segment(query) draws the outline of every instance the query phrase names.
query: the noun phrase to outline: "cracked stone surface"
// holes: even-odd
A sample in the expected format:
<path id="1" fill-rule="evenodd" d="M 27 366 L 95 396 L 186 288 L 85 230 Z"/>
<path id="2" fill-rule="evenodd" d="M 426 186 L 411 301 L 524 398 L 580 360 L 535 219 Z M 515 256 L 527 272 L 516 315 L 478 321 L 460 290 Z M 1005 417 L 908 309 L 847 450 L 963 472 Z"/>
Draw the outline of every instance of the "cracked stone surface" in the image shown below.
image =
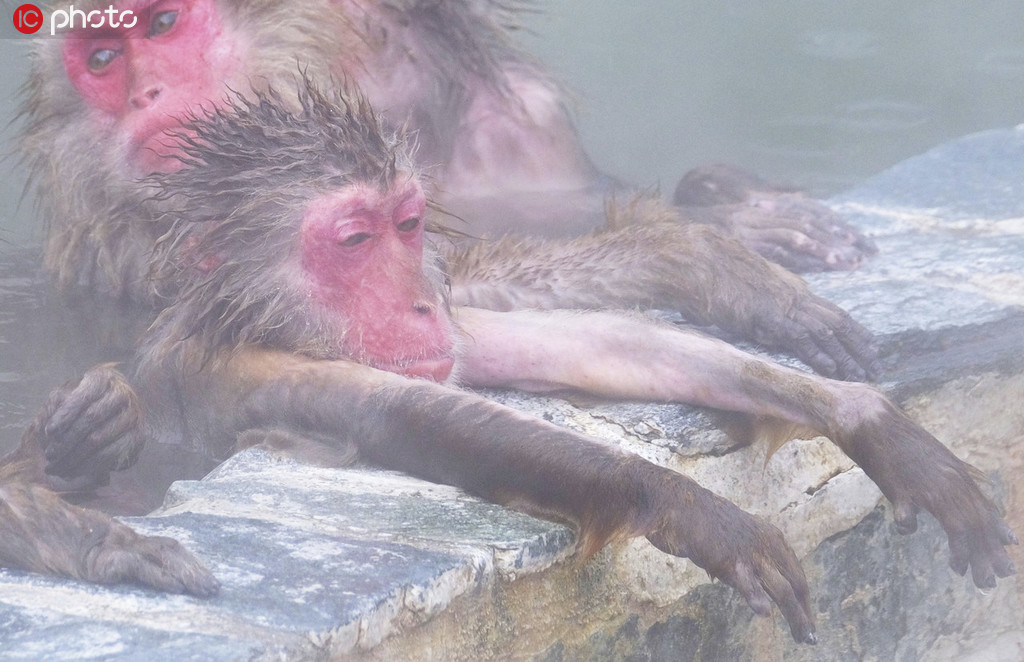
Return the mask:
<path id="1" fill-rule="evenodd" d="M 252 449 L 234 457 L 203 480 L 176 482 L 157 514 L 125 520 L 144 533 L 174 536 L 204 560 L 224 584 L 220 595 L 209 600 L 163 595 L 132 586 L 100 587 L 0 569 L 0 660 L 243 660 L 278 657 L 355 656 L 380 659 L 517 657 L 538 659 L 827 660 L 1019 660 L 1024 649 L 1020 584 L 1009 579 L 989 596 L 979 596 L 947 569 L 944 535 L 930 518 L 913 537 L 896 536 L 876 487 L 824 439 L 786 444 L 766 465 L 763 448 L 735 449 L 705 411 L 679 406 L 626 403 L 578 404 L 506 391 L 488 391 L 497 400 L 673 467 L 782 528 L 809 572 L 821 643 L 815 649 L 793 645 L 781 618 L 757 619 L 739 597 L 684 560 L 667 557 L 640 540 L 608 547 L 586 565 L 572 561 L 573 533 L 562 527 L 471 498 L 454 489 L 371 468 L 332 470 L 302 466 Z M 969 136 L 902 163 L 831 202 L 876 239 L 881 254 L 857 272 L 812 275 L 812 288 L 845 308 L 879 336 L 883 349 L 883 386 L 928 428 L 987 473 L 1021 534 L 1024 487 L 1015 468 L 1024 465 L 1024 207 L 1024 129 L 1006 129 Z M 0 274 L 16 293 L 16 274 Z"/>

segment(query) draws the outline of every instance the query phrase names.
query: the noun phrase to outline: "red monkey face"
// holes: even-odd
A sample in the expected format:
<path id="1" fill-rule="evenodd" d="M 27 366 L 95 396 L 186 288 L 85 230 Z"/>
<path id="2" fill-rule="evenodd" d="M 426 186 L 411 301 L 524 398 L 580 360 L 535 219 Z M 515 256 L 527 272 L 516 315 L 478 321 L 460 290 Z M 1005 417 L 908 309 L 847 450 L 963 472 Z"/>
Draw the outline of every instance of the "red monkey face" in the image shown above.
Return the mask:
<path id="1" fill-rule="evenodd" d="M 138 0 L 114 4 L 118 10 L 131 10 L 137 19 L 132 27 L 77 28 L 67 34 L 62 51 L 65 70 L 72 84 L 96 118 L 99 129 L 111 133 L 123 143 L 129 163 L 140 172 L 171 171 L 182 166 L 177 159 L 167 158 L 177 153 L 173 139 L 163 132 L 179 127 L 179 119 L 188 111 L 211 106 L 225 95 L 225 86 L 242 68 L 246 49 L 239 38 L 227 39 L 213 0 Z"/>
<path id="2" fill-rule="evenodd" d="M 304 278 L 309 280 L 310 297 L 332 317 L 347 320 L 338 352 L 375 367 L 415 377 L 444 381 L 450 374 L 454 365 L 452 324 L 442 299 L 424 275 L 423 266 L 425 195 L 417 179 L 400 177 L 393 187 L 384 191 L 378 186 L 358 183 L 315 199 L 305 210 L 300 233 L 300 260 Z"/>

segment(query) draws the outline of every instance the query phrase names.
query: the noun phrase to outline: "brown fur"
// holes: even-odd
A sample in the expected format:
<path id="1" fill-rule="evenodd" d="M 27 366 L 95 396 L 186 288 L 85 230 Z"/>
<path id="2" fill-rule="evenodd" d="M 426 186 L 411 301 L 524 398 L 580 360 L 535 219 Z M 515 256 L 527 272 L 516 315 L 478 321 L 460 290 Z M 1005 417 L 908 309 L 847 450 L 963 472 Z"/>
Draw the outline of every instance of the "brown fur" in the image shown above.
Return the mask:
<path id="1" fill-rule="evenodd" d="M 108 473 L 134 461 L 138 451 L 139 406 L 134 393 L 109 366 L 97 366 L 79 382 L 70 382 L 54 392 L 34 423 L 27 430 L 18 449 L 0 460 L 0 565 L 101 583 L 137 582 L 164 591 L 210 597 L 219 590 L 219 583 L 206 567 L 181 545 L 170 538 L 141 536 L 104 513 L 71 505 L 49 487 L 81 490 L 103 484 Z M 88 481 L 66 482 L 51 474 L 70 455 L 74 467 L 64 466 L 64 474 Z M 69 448 L 59 446 L 62 438 L 74 439 L 80 445 Z M 106 445 L 89 454 L 89 444 L 101 439 Z M 70 419 L 62 415 L 73 412 L 79 415 Z M 76 453 L 86 452 L 87 457 L 73 458 Z M 74 430 L 82 425 L 88 429 Z"/>
<path id="2" fill-rule="evenodd" d="M 582 187 L 601 178 L 576 143 L 564 90 L 535 62 L 512 44 L 508 32 L 527 3 L 492 0 L 409 0 L 385 3 L 353 3 L 346 14 L 326 0 L 291 4 L 280 0 L 221 0 L 218 4 L 228 33 L 244 34 L 251 43 L 252 62 L 225 86 L 238 91 L 292 90 L 299 71 L 318 83 L 388 80 L 389 71 L 415 71 L 415 80 L 399 86 L 410 98 L 388 99 L 388 89 L 371 98 L 393 126 L 414 131 L 418 161 L 433 168 L 443 183 L 457 151 L 465 159 L 472 150 L 474 126 L 464 117 L 472 103 L 482 97 L 493 98 L 516 130 L 548 132 L 552 143 L 567 144 Z M 38 40 L 22 106 L 23 127 L 21 146 L 48 230 L 46 263 L 64 289 L 77 286 L 151 304 L 157 297 L 145 277 L 149 247 L 167 228 L 160 222 L 144 222 L 159 217 L 160 208 L 149 201 L 151 190 L 136 183 L 138 175 L 127 168 L 121 138 L 94 124 L 64 74 L 59 39 Z M 649 199 L 612 209 L 606 218 L 610 227 L 679 219 L 679 213 Z M 780 312 L 792 307 L 785 277 L 765 273 L 758 283 L 763 297 L 774 298 L 773 284 L 778 280 Z M 511 86 L 515 78 L 547 91 L 541 108 L 530 107 Z M 746 258 L 744 250 L 732 245 L 728 256 L 692 251 L 689 259 L 703 263 Z M 871 372 L 869 352 L 848 347 L 853 361 L 867 368 L 838 374 L 855 379 Z M 755 324 L 756 311 L 737 310 L 733 315 L 746 317 L 741 334 Z M 528 153 L 504 154 L 505 160 L 528 163 L 536 157 Z M 777 344 L 792 349 L 791 332 L 783 332 Z M 516 231 L 515 218 L 505 222 L 504 231 Z M 602 193 L 586 193 L 599 208 Z M 515 145 L 515 136 L 494 137 Z M 85 10 L 102 3 L 80 3 Z M 576 222 L 559 213 L 569 227 Z M 825 363 L 812 361 L 821 370 Z"/>
<path id="3" fill-rule="evenodd" d="M 257 81 L 253 96 L 197 118 L 196 136 L 186 155 L 192 169 L 139 184 L 128 183 L 116 149 L 104 149 L 104 137 L 78 138 L 59 126 L 62 113 L 75 129 L 87 128 L 81 108 L 59 98 L 53 61 L 30 86 L 25 150 L 52 215 L 50 259 L 64 281 L 143 300 L 155 299 L 144 258 L 159 235 L 166 255 L 157 272 L 173 300 L 147 338 L 135 378 L 153 415 L 177 424 L 182 445 L 205 446 L 215 458 L 230 452 L 240 435 L 308 450 L 310 443 L 335 443 L 344 458 L 352 445 L 369 461 L 461 487 L 477 495 L 577 525 L 585 553 L 618 536 L 643 535 L 665 552 L 684 555 L 739 590 L 759 613 L 768 612 L 772 599 L 782 608 L 797 641 L 814 641 L 806 580 L 780 532 L 678 474 L 461 391 L 382 372 L 317 350 L 333 341 L 281 278 L 304 198 L 314 185 L 345 188 L 355 170 L 388 188 L 389 175 L 406 157 L 357 101 L 322 109 L 331 99 L 302 86 L 294 97 L 278 97 Z M 481 304 L 496 307 L 628 307 L 666 305 L 769 342 L 791 341 L 808 361 L 840 374 L 862 376 L 873 361 L 867 334 L 841 312 L 810 295 L 800 282 L 711 230 L 692 230 L 662 221 L 669 213 L 642 201 L 612 215 L 611 223 L 625 226 L 566 242 L 503 243 L 475 248 L 453 259 L 453 296 L 470 300 L 469 286 L 482 286 Z M 587 333 L 569 339 L 584 343 L 593 337 L 608 357 L 630 368 L 613 381 L 626 381 L 642 359 L 668 376 L 640 391 L 675 401 L 682 392 L 707 405 L 722 402 L 747 415 L 783 420 L 828 434 L 867 470 L 893 500 L 904 523 L 917 507 L 931 508 L 950 534 L 957 569 L 970 565 L 980 586 L 1010 572 L 1002 546 L 1014 538 L 955 458 L 868 387 L 835 383 L 770 365 L 712 341 L 620 315 L 592 315 Z M 104 572 L 78 575 L 67 567 L 84 553 L 80 532 L 93 528 L 92 512 L 69 511 L 45 496 L 47 506 L 26 510 L 36 497 L 16 485 L 6 492 L 15 539 L 33 544 L 34 525 L 43 539 L 53 522 L 70 521 L 50 550 L 67 563 L 51 571 L 102 580 Z M 399 26 L 391 12 L 418 17 L 421 26 L 453 9 L 463 21 L 434 31 L 472 26 L 473 42 L 413 44 L 436 59 L 443 48 L 478 50 L 491 3 L 441 1 L 385 5 L 380 17 L 389 28 Z M 368 65 L 375 57 L 413 57 L 355 19 L 338 29 L 355 28 L 368 50 L 353 55 Z M 604 357 L 565 351 L 550 362 L 586 382 Z M 111 543 L 130 558 L 153 558 L 145 540 L 117 534 Z M 62 406 L 103 403 L 103 394 L 68 386 Z M 229 24 L 259 18 L 259 30 L 279 27 L 258 14 L 279 5 L 265 1 L 248 14 L 224 18 Z M 317 137 L 320 150 L 293 149 L 292 132 Z M 501 89 L 503 81 L 486 67 L 469 75 Z M 420 118 L 428 151 L 446 143 Z M 909 455 L 885 437 L 890 427 L 911 441 Z M 521 292 L 511 304 L 487 297 L 488 290 Z M 111 561 L 112 578 L 148 580 L 145 572 L 124 573 Z M 24 447 L 38 458 L 40 439 L 30 434 Z M 122 412 L 108 402 L 99 408 L 118 418 Z M 646 260 L 634 276 L 627 272 L 640 256 Z M 284 51 L 269 52 L 265 56 L 281 65 Z M 548 366 L 514 365 L 526 374 Z M 696 369 L 694 378 L 685 374 L 688 359 Z M 265 160 L 275 153 L 270 180 Z M 17 550 L 2 561 L 19 564 Z M 437 272 L 425 280 L 441 288 Z M 324 118 L 344 117 L 334 126 Z"/>

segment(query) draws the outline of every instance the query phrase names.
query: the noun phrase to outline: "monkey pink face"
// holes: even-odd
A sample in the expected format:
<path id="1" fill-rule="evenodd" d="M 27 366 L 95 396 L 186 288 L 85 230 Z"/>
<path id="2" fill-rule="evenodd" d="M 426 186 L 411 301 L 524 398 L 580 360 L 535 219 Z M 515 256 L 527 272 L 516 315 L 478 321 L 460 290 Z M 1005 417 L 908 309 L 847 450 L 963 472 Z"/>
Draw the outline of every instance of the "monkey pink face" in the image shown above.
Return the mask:
<path id="1" fill-rule="evenodd" d="M 170 158 L 176 151 L 173 141 L 165 132 L 179 127 L 178 120 L 188 111 L 210 106 L 224 96 L 226 85 L 242 67 L 245 48 L 237 35 L 227 38 L 213 0 L 136 0 L 113 4 L 119 10 L 131 10 L 137 19 L 132 27 L 79 28 L 68 33 L 63 43 L 63 59 L 66 72 L 72 84 L 98 120 L 98 128 L 126 142 L 130 163 L 142 173 L 179 169 L 180 161 Z"/>
<path id="2" fill-rule="evenodd" d="M 375 367 L 411 376 L 443 381 L 450 375 L 454 362 L 452 321 L 438 294 L 424 275 L 423 258 L 425 195 L 418 181 L 406 177 L 390 191 L 381 191 L 376 185 L 358 184 L 319 197 L 308 206 L 301 225 L 299 250 L 304 277 L 310 281 L 312 298 L 332 315 L 336 315 L 346 331 L 339 352 Z"/>

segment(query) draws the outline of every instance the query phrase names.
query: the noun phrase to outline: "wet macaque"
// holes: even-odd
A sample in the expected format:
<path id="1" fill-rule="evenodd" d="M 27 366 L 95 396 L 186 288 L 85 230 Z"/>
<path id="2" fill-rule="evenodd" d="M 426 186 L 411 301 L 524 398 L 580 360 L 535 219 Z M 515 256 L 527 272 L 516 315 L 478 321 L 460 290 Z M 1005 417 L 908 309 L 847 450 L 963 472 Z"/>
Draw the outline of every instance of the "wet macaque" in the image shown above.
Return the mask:
<path id="1" fill-rule="evenodd" d="M 188 112 L 225 104 L 235 91 L 268 89 L 293 90 L 300 71 L 311 80 L 352 80 L 390 124 L 415 128 L 416 162 L 440 165 L 441 202 L 473 222 L 455 228 L 473 234 L 520 232 L 571 235 L 607 222 L 601 179 L 579 147 L 558 87 L 532 61 L 507 43 L 497 23 L 498 3 L 454 1 L 385 3 L 251 2 L 162 0 L 124 4 L 139 16 L 132 28 L 74 30 L 39 43 L 24 102 L 22 147 L 48 228 L 46 263 L 64 289 L 80 288 L 131 301 L 161 305 L 147 276 L 149 250 L 168 227 L 158 219 L 143 223 L 138 210 L 149 205 L 152 188 L 139 179 L 152 172 L 170 172 L 182 167 L 176 130 Z M 491 250 L 485 245 L 454 275 L 453 301 L 483 307 L 567 307 L 628 308 L 659 306 L 684 312 L 691 322 L 716 326 L 730 338 L 746 339 L 794 354 L 820 373 L 854 381 L 870 378 L 877 368 L 871 336 L 840 309 L 811 294 L 801 280 L 759 258 L 714 225 L 680 223 L 680 211 L 649 202 L 630 206 L 617 230 L 624 252 L 607 258 L 630 270 L 654 243 L 663 242 L 654 264 L 664 282 L 674 278 L 666 292 L 640 291 L 633 280 L 620 287 L 578 277 L 571 290 L 530 294 L 514 271 L 485 262 Z M 586 239 L 547 251 L 563 263 L 573 250 L 591 250 L 595 243 Z M 764 202 L 725 200 L 745 214 L 759 214 Z M 770 195 L 752 178 L 736 185 L 756 198 Z M 805 200 L 798 205 L 800 223 L 811 217 Z M 677 228 L 648 228 L 672 217 Z M 554 285 L 532 281 L 527 289 L 550 290 Z M 701 199 L 700 213 L 721 207 Z M 734 172 L 715 172 L 719 180 L 739 178 Z M 539 274 L 548 266 L 532 261 Z"/>
<path id="2" fill-rule="evenodd" d="M 150 245 L 163 232 L 159 224 L 131 224 L 129 211 L 149 193 L 134 183 L 140 176 L 177 167 L 174 143 L 166 134 L 187 110 L 219 105 L 233 91 L 271 85 L 288 90 L 299 71 L 321 83 L 344 80 L 356 85 L 392 127 L 408 127 L 415 134 L 417 163 L 431 166 L 430 176 L 440 183 L 439 202 L 468 222 L 462 229 L 475 236 L 533 235 L 575 236 L 603 225 L 605 199 L 622 187 L 596 169 L 581 147 L 563 89 L 536 62 L 513 45 L 504 26 L 515 22 L 515 3 L 471 0 L 374 2 L 314 0 L 299 3 L 282 0 L 138 0 L 111 5 L 138 18 L 131 28 L 76 29 L 39 41 L 25 99 L 23 151 L 32 170 L 48 232 L 46 262 L 65 286 L 77 284 L 138 300 L 151 296 L 143 277 Z M 780 192 L 731 171 L 716 171 L 712 187 L 738 191 L 731 198 L 695 200 L 679 217 L 707 222 L 784 264 L 805 269 L 852 268 L 873 250 L 870 243 L 826 208 L 790 192 Z M 107 9 L 111 2 L 83 0 L 75 10 Z M 721 263 L 722 255 L 694 251 L 691 260 Z M 799 343 L 817 331 L 801 326 Z"/>
<path id="3" fill-rule="evenodd" d="M 499 291 L 478 272 L 480 263 L 495 265 L 499 283 L 522 261 L 522 247 L 513 243 L 490 246 L 487 256 L 473 248 L 435 249 L 447 239 L 426 234 L 441 221 L 402 139 L 384 130 L 365 102 L 319 91 L 307 82 L 294 98 L 264 91 L 203 112 L 179 131 L 182 168 L 148 178 L 155 195 L 135 213 L 161 220 L 167 231 L 157 243 L 151 276 L 172 295 L 143 340 L 131 380 L 143 399 L 150 433 L 221 459 L 240 446 L 262 445 L 335 466 L 356 455 L 368 462 L 460 488 L 486 499 L 574 526 L 584 558 L 612 540 L 642 535 L 665 553 L 684 556 L 739 591 L 759 615 L 778 604 L 797 642 L 815 642 L 807 583 L 796 557 L 777 529 L 667 468 L 487 400 L 455 385 L 515 387 L 538 392 L 576 390 L 613 398 L 695 403 L 725 410 L 745 421 L 746 441 L 763 438 L 776 445 L 793 436 L 825 434 L 861 466 L 891 500 L 900 530 L 912 531 L 921 508 L 938 518 L 948 535 L 953 568 L 986 588 L 1015 570 L 1003 547 L 1017 540 L 975 482 L 972 470 L 869 385 L 828 379 L 775 365 L 708 337 L 632 313 L 518 309 L 513 301 L 486 309 L 451 303 L 442 264 L 461 277 L 450 288 L 465 300 Z M 546 301 L 543 284 L 524 282 L 521 289 L 530 306 L 553 307 L 585 290 L 575 281 L 608 270 L 607 296 L 682 297 L 662 235 L 680 227 L 668 218 L 629 232 L 613 229 L 586 239 L 538 245 L 550 267 L 549 285 L 565 280 L 565 294 Z M 51 417 L 65 426 L 64 410 L 104 410 L 110 433 L 90 436 L 84 456 L 100 457 L 80 477 L 65 463 L 61 480 L 96 483 L 146 452 L 122 433 L 134 407 L 128 397 L 112 408 L 104 390 L 77 386 L 60 396 Z M 40 447 L 43 469 L 78 451 L 73 435 L 55 436 Z M 607 267 L 603 259 L 624 253 L 651 254 L 639 273 Z M 629 206 L 610 215 L 618 224 L 630 220 Z M 61 550 L 72 557 L 81 553 L 72 537 Z M 41 512 L 34 523 L 47 531 L 48 513 Z M 479 293 L 466 278 L 475 273 L 482 279 Z M 32 542 L 32 529 L 17 529 L 14 534 Z"/>

